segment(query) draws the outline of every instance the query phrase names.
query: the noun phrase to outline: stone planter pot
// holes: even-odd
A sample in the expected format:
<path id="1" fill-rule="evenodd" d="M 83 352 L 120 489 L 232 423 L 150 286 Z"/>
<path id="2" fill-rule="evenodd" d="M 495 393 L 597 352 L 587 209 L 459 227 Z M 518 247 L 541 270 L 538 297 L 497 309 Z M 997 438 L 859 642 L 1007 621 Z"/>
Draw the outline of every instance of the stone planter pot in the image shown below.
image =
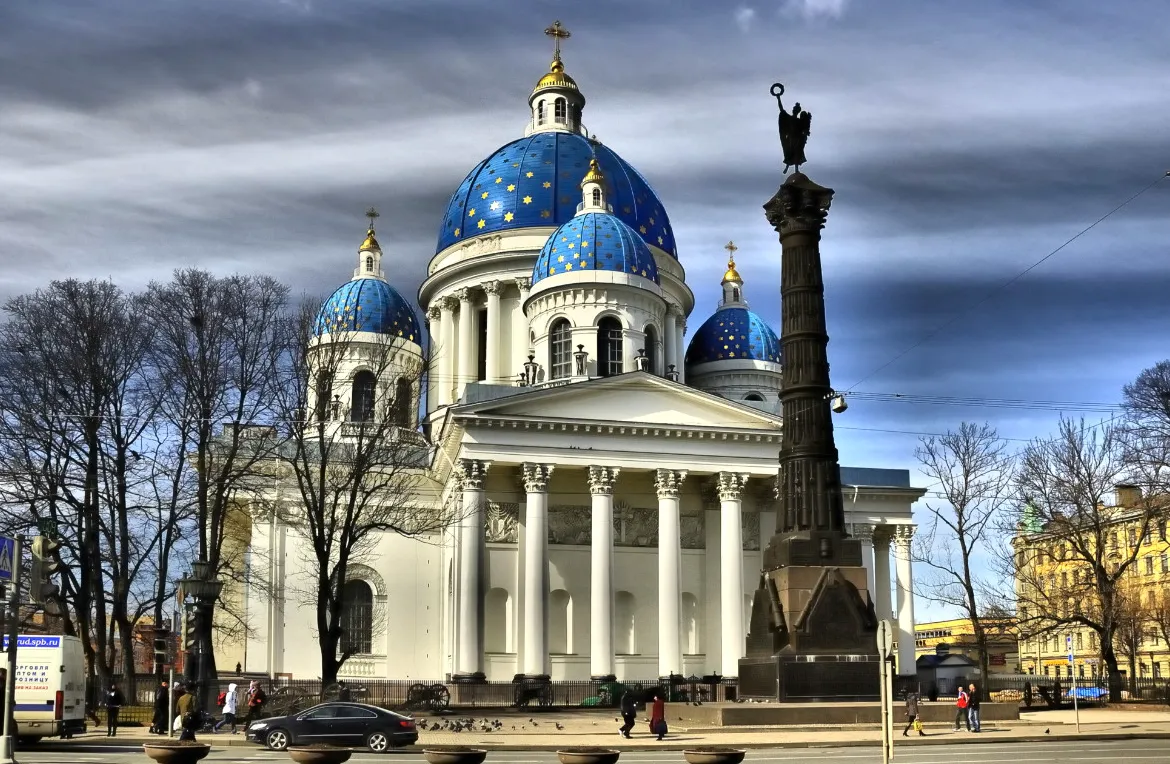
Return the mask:
<path id="1" fill-rule="evenodd" d="M 423 757 L 430 764 L 482 764 L 487 756 L 487 751 L 483 749 L 478 749 L 458 747 L 435 747 L 423 749 Z"/>
<path id="2" fill-rule="evenodd" d="M 683 751 L 684 758 L 690 764 L 739 764 L 744 760 L 746 751 L 741 749 L 729 748 L 706 747 Z"/>
<path id="3" fill-rule="evenodd" d="M 147 743 L 142 745 L 145 753 L 148 757 L 161 764 L 193 764 L 208 756 L 210 749 L 210 744 Z"/>
<path id="4" fill-rule="evenodd" d="M 582 747 L 558 750 L 557 755 L 561 764 L 616 764 L 620 755 L 620 751 L 615 749 Z"/>
<path id="5" fill-rule="evenodd" d="M 288 747 L 287 751 L 291 759 L 298 764 L 342 764 L 350 759 L 352 753 L 351 749 L 338 747 L 322 748 L 298 747 Z"/>

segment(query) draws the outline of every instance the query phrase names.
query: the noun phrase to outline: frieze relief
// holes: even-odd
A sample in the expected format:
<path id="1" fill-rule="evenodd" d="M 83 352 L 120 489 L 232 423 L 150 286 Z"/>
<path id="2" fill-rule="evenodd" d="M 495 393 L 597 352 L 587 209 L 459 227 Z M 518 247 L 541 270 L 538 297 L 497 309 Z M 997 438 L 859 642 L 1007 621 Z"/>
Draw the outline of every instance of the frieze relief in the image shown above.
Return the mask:
<path id="1" fill-rule="evenodd" d="M 743 550 L 748 551 L 759 551 L 761 540 L 760 527 L 760 514 L 752 512 L 744 512 L 741 517 L 741 522 Z"/>
<path id="2" fill-rule="evenodd" d="M 658 509 L 635 508 L 622 501 L 615 501 L 613 516 L 615 546 L 634 547 L 656 547 L 658 543 Z M 549 508 L 548 521 L 548 540 L 550 544 L 588 546 L 592 541 L 591 507 L 582 505 L 556 505 Z M 485 541 L 492 543 L 517 543 L 520 503 L 488 501 L 485 519 Z M 705 514 L 680 516 L 681 547 L 685 549 L 705 549 Z M 758 514 L 744 514 L 745 549 L 759 549 L 759 533 Z M 747 546 L 754 539 L 755 546 Z"/>
<path id="3" fill-rule="evenodd" d="M 591 541 L 591 508 L 587 506 L 558 505 L 550 507 L 548 521 L 548 540 L 550 544 L 590 545 Z"/>
<path id="4" fill-rule="evenodd" d="M 519 504 L 514 502 L 504 502 L 488 501 L 485 522 L 485 541 L 496 543 L 516 543 L 518 539 Z"/>

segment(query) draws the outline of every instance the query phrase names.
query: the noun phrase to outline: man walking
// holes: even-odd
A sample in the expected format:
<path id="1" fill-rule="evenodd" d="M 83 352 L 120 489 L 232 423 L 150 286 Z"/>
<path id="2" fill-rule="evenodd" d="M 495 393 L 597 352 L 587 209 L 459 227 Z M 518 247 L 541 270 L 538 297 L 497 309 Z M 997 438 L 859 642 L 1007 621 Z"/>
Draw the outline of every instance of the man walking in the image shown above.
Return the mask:
<path id="1" fill-rule="evenodd" d="M 965 689 L 960 685 L 958 688 L 958 696 L 956 702 L 956 713 L 953 731 L 958 732 L 961 727 L 961 722 L 965 723 L 969 732 L 971 728 L 970 720 L 968 713 L 969 696 Z"/>
<path id="2" fill-rule="evenodd" d="M 107 715 L 107 737 L 115 737 L 118 724 L 118 718 L 121 707 L 125 704 L 124 696 L 118 688 L 116 683 L 111 683 L 110 687 L 106 695 L 105 700 Z"/>
<path id="3" fill-rule="evenodd" d="M 637 697 L 632 689 L 627 688 L 621 697 L 620 702 L 620 709 L 623 720 L 623 724 L 619 730 L 620 734 L 627 739 L 631 738 L 631 731 L 635 725 L 637 708 Z"/>
<path id="4" fill-rule="evenodd" d="M 968 730 L 972 732 L 977 733 L 981 731 L 981 722 L 979 713 L 981 700 L 979 691 L 975 683 L 969 684 L 968 703 Z"/>
<path id="5" fill-rule="evenodd" d="M 155 694 L 151 727 L 150 732 L 154 734 L 166 734 L 168 730 L 168 720 L 167 722 L 169 699 L 169 689 L 167 681 L 163 680 L 160 685 Z"/>

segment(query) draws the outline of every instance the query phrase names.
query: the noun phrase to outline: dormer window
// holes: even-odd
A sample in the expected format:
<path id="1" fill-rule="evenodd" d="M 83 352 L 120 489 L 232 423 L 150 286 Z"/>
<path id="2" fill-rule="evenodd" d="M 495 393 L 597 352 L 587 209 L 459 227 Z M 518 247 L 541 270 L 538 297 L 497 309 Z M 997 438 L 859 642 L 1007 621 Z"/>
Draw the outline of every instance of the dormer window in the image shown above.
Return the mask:
<path id="1" fill-rule="evenodd" d="M 594 206 L 601 206 L 601 192 L 599 188 L 594 188 L 592 191 L 592 199 Z"/>
<path id="2" fill-rule="evenodd" d="M 555 108 L 554 119 L 556 123 L 564 123 L 566 120 L 566 101 L 562 98 L 557 98 L 554 103 Z"/>
<path id="3" fill-rule="evenodd" d="M 538 125 L 543 125 L 545 122 L 545 103 L 543 99 L 538 102 L 537 107 L 537 121 Z"/>
<path id="4" fill-rule="evenodd" d="M 365 260 L 365 267 L 368 272 L 373 270 L 373 256 L 367 256 Z"/>

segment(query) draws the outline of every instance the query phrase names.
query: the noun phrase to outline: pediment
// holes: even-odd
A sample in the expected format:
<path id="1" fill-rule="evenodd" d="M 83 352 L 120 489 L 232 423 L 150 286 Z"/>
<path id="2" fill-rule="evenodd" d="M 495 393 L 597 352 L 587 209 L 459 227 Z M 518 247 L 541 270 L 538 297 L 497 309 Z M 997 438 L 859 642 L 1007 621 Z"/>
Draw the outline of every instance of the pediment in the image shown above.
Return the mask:
<path id="1" fill-rule="evenodd" d="M 568 420 L 604 423 L 761 430 L 775 432 L 780 426 L 780 417 L 642 372 L 633 372 L 610 378 L 579 382 L 562 386 L 539 389 L 502 398 L 458 407 L 454 416 L 493 417 L 511 417 L 539 420 Z"/>

